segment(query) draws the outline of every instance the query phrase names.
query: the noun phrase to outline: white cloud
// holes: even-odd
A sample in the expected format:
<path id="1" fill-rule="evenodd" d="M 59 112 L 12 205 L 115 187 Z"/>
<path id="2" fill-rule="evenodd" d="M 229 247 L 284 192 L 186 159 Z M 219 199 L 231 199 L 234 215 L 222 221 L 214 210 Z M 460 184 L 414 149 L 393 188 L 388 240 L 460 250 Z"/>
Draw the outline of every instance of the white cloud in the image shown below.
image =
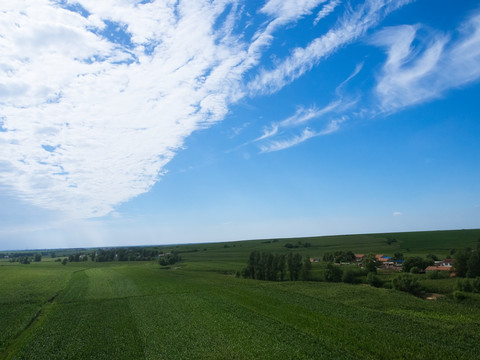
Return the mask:
<path id="1" fill-rule="evenodd" d="M 284 128 L 290 128 L 299 126 L 311 120 L 313 120 L 331 112 L 340 105 L 341 101 L 338 100 L 329 104 L 323 108 L 319 109 L 313 107 L 306 109 L 302 107 L 298 108 L 295 114 L 283 120 L 272 123 L 269 127 L 265 127 L 261 136 L 252 141 L 255 142 L 261 142 L 281 134 Z M 282 150 L 298 144 L 314 136 L 319 135 L 307 128 L 301 136 L 295 136 L 291 139 L 287 140 L 270 141 L 268 145 L 261 145 L 260 148 L 262 152 L 268 152 Z M 306 136 L 305 134 L 308 134 L 312 136 Z"/>
<path id="2" fill-rule="evenodd" d="M 270 17 L 261 28 L 259 28 L 253 37 L 247 51 L 247 58 L 240 67 L 245 70 L 257 65 L 260 59 L 263 54 L 263 50 L 270 45 L 274 39 L 273 35 L 278 28 L 297 21 L 307 15 L 311 14 L 312 10 L 327 0 L 270 0 L 258 11 Z"/>
<path id="3" fill-rule="evenodd" d="M 230 37 L 228 29 L 213 30 L 218 17 L 226 8 L 226 3 L 193 1 L 175 2 L 159 2 L 137 5 L 90 1 L 79 2 L 90 15 L 86 17 L 45 0 L 2 5 L 2 18 L 0 24 L 0 108 L 3 118 L 0 140 L 2 144 L 0 182 L 18 197 L 41 207 L 72 213 L 76 217 L 102 216 L 110 212 L 114 206 L 149 190 L 186 137 L 195 130 L 223 118 L 238 86 L 239 74 L 235 68 L 245 57 L 244 45 Z M 101 35 L 99 25 L 108 21 L 126 25 L 124 41 L 132 44 L 120 45 Z M 150 45 L 152 51 L 144 51 Z"/>
<path id="4" fill-rule="evenodd" d="M 343 81 L 337 86 L 335 92 L 338 97 L 322 108 L 318 108 L 314 106 L 307 108 L 299 107 L 294 115 L 280 121 L 274 122 L 269 126 L 264 128 L 261 136 L 253 140 L 253 142 L 263 142 L 268 140 L 268 145 L 264 144 L 260 145 L 261 152 L 268 152 L 282 150 L 301 143 L 315 136 L 326 135 L 336 132 L 340 129 L 340 124 L 346 121 L 349 116 L 345 115 L 332 117 L 332 113 L 344 113 L 353 107 L 359 101 L 356 99 L 352 100 L 343 98 L 342 90 L 351 79 L 352 79 L 361 71 L 363 64 L 361 63 L 356 66 L 354 71 Z M 320 131 L 316 131 L 308 130 L 310 136 L 305 136 L 305 131 L 301 136 L 296 135 L 287 140 L 284 139 L 278 140 L 271 139 L 275 137 L 282 137 L 286 129 L 302 126 L 307 122 L 311 122 L 314 120 L 323 120 L 323 124 L 327 121 L 327 125 Z"/>
<path id="5" fill-rule="evenodd" d="M 449 89 L 458 87 L 480 79 L 480 14 L 474 13 L 460 28 L 458 36 L 436 32 L 421 25 L 405 25 L 382 29 L 371 38 L 371 44 L 387 48 L 387 58 L 374 90 L 376 97 L 367 110 L 363 109 L 351 110 L 359 102 L 360 97 L 353 99 L 344 99 L 345 87 L 363 69 L 363 63 L 359 63 L 349 77 L 336 87 L 337 99 L 322 109 L 300 107 L 295 114 L 283 120 L 271 124 L 256 141 L 269 141 L 260 146 L 262 152 L 283 150 L 316 136 L 329 134 L 339 130 L 341 123 L 352 117 L 374 117 L 381 113 L 389 113 L 399 111 L 406 107 L 440 97 Z M 311 57 L 306 56 L 307 49 L 300 49 L 302 55 L 292 69 L 288 67 L 294 57 L 288 59 L 278 67 L 270 72 L 262 72 L 251 85 L 263 87 L 267 89 L 271 86 L 283 86 L 288 82 L 285 78 L 300 76 Z M 327 127 L 320 131 L 308 130 L 308 137 L 305 133 L 288 137 L 285 133 L 285 128 L 298 126 L 314 119 L 326 118 L 331 113 L 336 113 L 336 119 L 330 120 Z M 380 15 L 377 1 L 376 14 L 371 9 L 365 12 L 370 15 L 360 21 L 372 25 Z M 346 23 L 353 24 L 361 18 L 356 11 Z M 352 34 L 361 30 L 349 28 Z"/>
<path id="6" fill-rule="evenodd" d="M 276 18 L 284 19 L 288 19 L 289 22 L 292 19 L 296 19 L 307 14 L 310 14 L 312 10 L 320 4 L 327 0 L 269 0 L 260 10 L 261 13 L 264 13 Z"/>
<path id="7" fill-rule="evenodd" d="M 278 140 L 270 142 L 268 145 L 261 145 L 261 152 L 270 152 L 282 150 L 292 147 L 301 143 L 313 137 L 318 135 L 317 133 L 306 127 L 301 134 L 285 140 Z"/>
<path id="8" fill-rule="evenodd" d="M 381 111 L 390 112 L 398 111 L 405 107 L 425 102 L 441 96 L 449 89 L 459 87 L 479 79 L 480 75 L 480 13 L 475 13 L 460 27 L 459 36 L 455 37 L 449 34 L 444 34 L 425 29 L 418 25 L 408 25 L 386 28 L 375 35 L 372 40 L 372 44 L 387 48 L 387 59 L 383 67 L 375 90 L 381 105 Z M 422 32 L 419 36 L 419 31 L 427 31 L 426 35 Z"/>
<path id="9" fill-rule="evenodd" d="M 346 119 L 346 117 L 341 117 L 343 118 L 334 119 L 328 122 L 324 128 L 320 131 L 316 131 L 311 129 L 307 127 L 298 135 L 291 136 L 286 138 L 275 140 L 270 140 L 260 145 L 260 149 L 262 153 L 269 152 L 284 150 L 291 147 L 295 146 L 311 138 L 321 136 L 328 135 L 333 133 L 339 130 L 340 126 Z M 269 136 L 264 136 L 258 139 L 263 140 L 268 139 Z"/>
<path id="10" fill-rule="evenodd" d="M 315 25 L 322 19 L 326 17 L 332 13 L 335 9 L 341 2 L 340 0 L 330 0 L 327 4 L 326 3 L 318 13 L 317 16 L 314 21 L 314 25 Z"/>
<path id="11" fill-rule="evenodd" d="M 115 206 L 149 190 L 163 173 L 165 167 L 191 133 L 223 119 L 231 105 L 247 94 L 268 93 L 276 91 L 305 73 L 324 58 L 363 35 L 391 11 L 409 2 L 405 0 L 368 0 L 353 10 L 348 7 L 344 16 L 332 29 L 303 48 L 298 47 L 272 69 L 259 71 L 258 66 L 276 31 L 287 24 L 291 26 L 310 14 L 325 15 L 337 5 L 336 0 L 269 1 L 258 11 L 266 19 L 248 39 L 239 21 L 243 8 L 239 0 L 172 0 L 147 2 L 106 0 L 88 0 L 53 2 L 46 0 L 4 1 L 0 6 L 0 134 L 0 184 L 9 194 L 36 206 L 70 214 L 74 218 L 96 217 L 110 213 Z M 396 89 L 412 91 L 416 99 L 426 99 L 436 96 L 446 89 L 476 80 L 480 75 L 480 18 L 477 14 L 462 26 L 458 39 L 453 42 L 447 35 L 434 34 L 423 51 L 416 52 L 411 49 L 418 27 L 387 28 L 375 37 L 376 44 L 387 48 L 388 60 L 379 77 L 378 96 L 384 109 L 400 108 L 415 101 L 403 94 L 397 104 L 393 100 Z M 286 149 L 310 138 L 333 133 L 348 117 L 345 112 L 357 102 L 343 97 L 343 87 L 363 69 L 360 63 L 351 76 L 338 86 L 335 99 L 322 108 L 316 106 L 301 108 L 291 117 L 272 123 L 256 141 L 264 152 Z M 435 87 L 425 85 L 433 78 Z M 252 81 L 245 85 L 246 73 Z"/>
<path id="12" fill-rule="evenodd" d="M 306 48 L 298 47 L 292 52 L 292 55 L 286 58 L 271 70 L 265 70 L 261 72 L 247 85 L 252 93 L 274 93 L 301 76 L 308 71 L 322 59 L 330 55 L 340 47 L 346 45 L 364 34 L 370 28 L 377 25 L 388 13 L 409 2 L 408 0 L 367 0 L 366 2 L 340 20 L 336 26 L 324 35 L 315 39 Z"/>
<path id="13" fill-rule="evenodd" d="M 394 217 L 398 217 L 403 215 L 403 213 L 398 211 L 394 211 L 396 212 L 392 212 L 394 213 L 392 214 Z"/>
<path id="14" fill-rule="evenodd" d="M 273 124 L 268 128 L 264 128 L 263 134 L 261 136 L 254 140 L 256 143 L 256 141 L 260 141 L 271 137 L 277 134 L 278 132 L 279 127 L 278 124 Z"/>

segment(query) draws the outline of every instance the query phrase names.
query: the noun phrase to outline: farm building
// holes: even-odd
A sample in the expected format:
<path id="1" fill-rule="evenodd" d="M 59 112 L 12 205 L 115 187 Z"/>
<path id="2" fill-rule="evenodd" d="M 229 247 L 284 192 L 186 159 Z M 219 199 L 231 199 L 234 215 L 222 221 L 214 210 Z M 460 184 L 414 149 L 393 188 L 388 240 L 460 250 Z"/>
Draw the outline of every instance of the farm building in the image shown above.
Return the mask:
<path id="1" fill-rule="evenodd" d="M 377 261 L 384 262 L 390 262 L 391 258 L 392 257 L 385 256 L 382 254 L 378 254 L 375 256 Z"/>
<path id="2" fill-rule="evenodd" d="M 440 265 L 438 266 L 434 265 L 432 266 L 428 266 L 425 270 L 425 272 L 441 271 L 446 271 L 450 272 L 452 271 L 452 267 L 450 266 L 444 266 Z"/>
<path id="3" fill-rule="evenodd" d="M 444 259 L 442 263 L 442 267 L 443 266 L 451 267 L 453 264 L 453 259 L 449 258 L 445 259 Z"/>

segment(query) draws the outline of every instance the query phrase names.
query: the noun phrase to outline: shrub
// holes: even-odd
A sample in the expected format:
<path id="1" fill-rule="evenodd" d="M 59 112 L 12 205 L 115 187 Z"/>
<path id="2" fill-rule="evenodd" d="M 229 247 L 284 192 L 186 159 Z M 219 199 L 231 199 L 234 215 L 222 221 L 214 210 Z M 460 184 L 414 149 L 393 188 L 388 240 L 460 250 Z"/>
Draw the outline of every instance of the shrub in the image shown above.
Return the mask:
<path id="1" fill-rule="evenodd" d="M 474 292 L 479 293 L 480 293 L 480 277 L 475 278 L 472 282 L 472 287 Z"/>
<path id="2" fill-rule="evenodd" d="M 419 267 L 415 266 L 414 266 L 410 268 L 410 273 L 415 274 L 421 273 L 420 272 L 420 271 Z"/>
<path id="3" fill-rule="evenodd" d="M 347 268 L 343 273 L 342 278 L 342 280 L 344 283 L 355 284 L 360 282 L 361 281 L 357 278 L 358 274 L 355 270 Z"/>
<path id="4" fill-rule="evenodd" d="M 467 297 L 467 295 L 463 292 L 459 290 L 455 290 L 453 293 L 453 298 L 458 302 L 466 299 Z"/>
<path id="5" fill-rule="evenodd" d="M 414 257 L 410 257 L 406 258 L 403 264 L 402 269 L 403 272 L 411 272 L 412 268 L 416 267 L 420 270 L 418 271 L 423 271 L 427 266 L 432 265 L 434 264 L 433 260 L 429 259 L 424 259 L 420 257 L 416 256 Z"/>
<path id="6" fill-rule="evenodd" d="M 332 263 L 328 263 L 326 271 L 325 269 L 324 275 L 325 281 L 330 282 L 340 282 L 342 279 L 342 273 L 343 273 L 342 269 L 338 266 L 337 266 Z"/>
<path id="7" fill-rule="evenodd" d="M 367 275 L 367 280 L 366 278 L 367 284 L 368 284 L 375 287 L 380 287 L 382 286 L 382 282 L 379 277 L 372 272 L 369 272 Z"/>
<path id="8" fill-rule="evenodd" d="M 465 292 L 472 292 L 473 290 L 472 284 L 470 283 L 469 279 L 460 279 L 457 281 L 456 288 L 457 290 Z"/>
<path id="9" fill-rule="evenodd" d="M 173 252 L 170 254 L 166 254 L 162 257 L 159 259 L 159 263 L 161 266 L 165 266 L 172 265 L 180 261 L 181 261 L 181 257 L 177 252 Z"/>
<path id="10" fill-rule="evenodd" d="M 427 273 L 427 278 L 435 280 L 436 279 L 445 279 L 450 277 L 450 273 L 446 271 L 432 271 Z"/>
<path id="11" fill-rule="evenodd" d="M 409 274 L 400 274 L 398 277 L 393 280 L 393 288 L 396 290 L 407 292 L 416 295 L 420 293 L 423 290 L 417 278 L 414 277 Z"/>

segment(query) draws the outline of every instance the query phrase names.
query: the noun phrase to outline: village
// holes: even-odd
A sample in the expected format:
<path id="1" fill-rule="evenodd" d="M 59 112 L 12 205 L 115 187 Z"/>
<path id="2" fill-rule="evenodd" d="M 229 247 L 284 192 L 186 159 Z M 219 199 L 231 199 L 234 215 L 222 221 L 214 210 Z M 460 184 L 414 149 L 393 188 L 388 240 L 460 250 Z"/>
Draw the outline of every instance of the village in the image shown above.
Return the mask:
<path id="1" fill-rule="evenodd" d="M 318 263 L 322 261 L 326 261 L 333 262 L 336 266 L 355 265 L 360 267 L 364 267 L 365 261 L 369 258 L 376 262 L 376 268 L 381 270 L 400 271 L 404 270 L 404 264 L 406 260 L 401 256 L 389 256 L 382 254 L 371 254 L 369 255 L 349 252 L 338 252 L 331 254 L 328 253 L 323 256 L 323 259 L 315 257 L 310 258 L 310 263 Z M 416 269 L 412 272 L 426 273 L 437 272 L 448 272 L 451 277 L 455 276 L 452 258 L 448 257 L 442 260 L 436 260 L 433 258 L 428 258 L 428 260 L 420 262 L 421 258 L 415 257 L 417 261 L 415 264 Z M 408 267 L 407 272 L 411 272 L 411 267 Z M 419 263 L 424 264 L 419 266 Z"/>

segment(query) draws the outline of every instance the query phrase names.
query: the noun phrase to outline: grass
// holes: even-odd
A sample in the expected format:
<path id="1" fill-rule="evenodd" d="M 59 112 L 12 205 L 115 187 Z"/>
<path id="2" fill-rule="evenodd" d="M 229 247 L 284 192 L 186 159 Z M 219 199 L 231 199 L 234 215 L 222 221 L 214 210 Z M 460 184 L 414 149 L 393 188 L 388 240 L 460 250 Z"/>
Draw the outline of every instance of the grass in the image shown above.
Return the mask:
<path id="1" fill-rule="evenodd" d="M 402 249 L 407 246 L 414 254 L 439 253 L 459 244 L 473 245 L 480 233 L 477 229 L 450 245 L 442 239 L 451 238 L 453 233 L 440 235 L 438 249 L 430 239 L 435 233 L 424 234 L 428 240 L 419 240 L 420 233 L 310 238 L 311 247 L 288 250 L 283 244 L 298 240 L 258 241 L 178 246 L 184 261 L 164 270 L 155 262 L 70 263 L 65 266 L 50 261 L 25 265 L 0 263 L 0 278 L 2 285 L 0 296 L 0 359 L 223 359 L 280 358 L 303 359 L 379 359 L 387 357 L 394 359 L 430 359 L 436 357 L 455 359 L 473 359 L 480 353 L 480 296 L 472 293 L 465 302 L 457 302 L 449 296 L 429 301 L 389 289 L 379 289 L 364 285 L 334 284 L 319 282 L 268 282 L 236 278 L 233 273 L 243 267 L 251 250 L 285 253 L 298 251 L 318 257 L 325 251 L 350 250 L 361 252 L 388 252 L 383 249 Z M 435 292 L 448 292 L 455 282 L 450 279 L 432 280 L 421 278 L 424 285 Z M 387 237 L 396 237 L 397 241 L 390 245 L 386 243 Z"/>

